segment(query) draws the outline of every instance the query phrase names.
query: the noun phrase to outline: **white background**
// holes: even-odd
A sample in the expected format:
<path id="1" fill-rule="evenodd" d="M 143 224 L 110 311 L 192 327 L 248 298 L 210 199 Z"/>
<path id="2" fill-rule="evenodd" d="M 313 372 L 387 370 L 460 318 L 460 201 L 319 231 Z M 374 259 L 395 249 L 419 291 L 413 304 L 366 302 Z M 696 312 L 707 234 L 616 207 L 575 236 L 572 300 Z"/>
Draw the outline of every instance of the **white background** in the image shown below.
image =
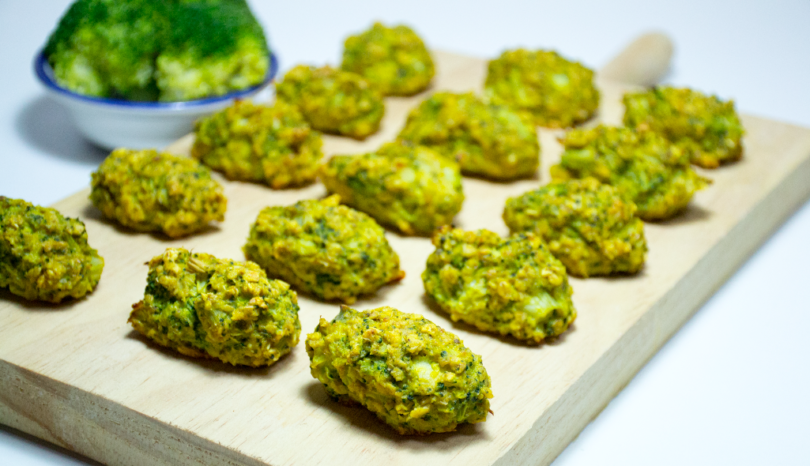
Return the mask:
<path id="1" fill-rule="evenodd" d="M 636 377 L 555 461 L 555 466 L 607 464 L 640 465 L 761 465 L 810 465 L 810 272 L 810 204 L 805 204 L 649 362 Z M 604 1 L 509 1 L 491 2 L 410 0 L 406 2 L 353 1 L 329 2 L 276 2 L 255 0 L 251 3 L 280 59 L 283 71 L 298 63 L 337 63 L 344 36 L 366 28 L 375 20 L 408 23 L 422 35 L 430 47 L 486 57 L 517 46 L 554 49 L 597 70 L 635 36 L 650 29 L 669 33 L 677 47 L 672 70 L 664 81 L 736 99 L 739 111 L 810 127 L 810 1 Z M 69 3 L 64 0 L 0 0 L 0 194 L 48 205 L 88 185 L 90 173 L 106 154 L 84 143 L 58 105 L 45 97 L 32 72 L 32 59 Z M 0 465 L 79 465 L 92 463 L 0 426 Z"/>

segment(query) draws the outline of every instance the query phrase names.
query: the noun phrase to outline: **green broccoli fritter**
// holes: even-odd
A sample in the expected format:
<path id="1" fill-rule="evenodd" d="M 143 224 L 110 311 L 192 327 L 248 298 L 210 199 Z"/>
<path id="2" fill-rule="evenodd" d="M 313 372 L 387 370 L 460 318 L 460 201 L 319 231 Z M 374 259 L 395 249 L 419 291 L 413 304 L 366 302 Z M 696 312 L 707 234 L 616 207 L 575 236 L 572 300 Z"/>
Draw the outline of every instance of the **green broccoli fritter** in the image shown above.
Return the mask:
<path id="1" fill-rule="evenodd" d="M 303 185 L 314 181 L 322 154 L 322 142 L 320 133 L 311 129 L 300 113 L 295 107 L 279 101 L 272 106 L 253 105 L 250 101 L 236 101 L 233 105 L 208 117 L 198 120 L 195 125 L 195 141 L 190 154 L 212 169 L 222 172 L 229 179 L 263 183 L 275 189 Z"/>
<path id="2" fill-rule="evenodd" d="M 530 232 L 516 234 L 504 240 L 489 230 L 466 231 L 445 226 L 436 232 L 432 240 L 436 250 L 428 257 L 426 270 L 421 274 L 425 290 L 454 321 L 460 320 L 476 326 L 480 330 L 500 333 L 533 343 L 541 343 L 544 339 L 557 336 L 566 331 L 576 317 L 566 270 L 562 263 L 551 254 L 540 237 Z"/>
<path id="3" fill-rule="evenodd" d="M 408 96 L 426 89 L 435 73 L 435 67 L 431 57 L 421 38 L 410 28 L 404 25 L 388 27 L 378 22 L 372 28 L 357 35 L 348 37 L 345 41 L 341 69 L 356 73 L 365 78 L 385 95 Z"/>
<path id="4" fill-rule="evenodd" d="M 261 211 L 256 221 L 252 226 L 248 240 L 243 249 L 247 258 L 261 265 L 270 276 L 279 278 L 304 291 L 326 300 L 338 299 L 351 304 L 360 295 L 372 293 L 384 285 L 404 278 L 404 272 L 399 269 L 399 257 L 386 240 L 384 230 L 369 216 L 348 207 L 339 205 L 340 197 L 335 195 L 322 200 L 303 200 L 291 206 L 267 207 Z"/>
<path id="5" fill-rule="evenodd" d="M 187 356 L 217 358 L 227 363 L 257 367 L 270 365 L 289 352 L 298 343 L 300 334 L 299 308 L 296 295 L 285 282 L 268 279 L 262 269 L 255 263 L 218 259 L 210 254 L 192 253 L 184 249 L 170 248 L 150 261 L 144 299 L 134 305 L 128 321 L 137 331 L 161 345 L 171 348 Z"/>
<path id="6" fill-rule="evenodd" d="M 638 208 L 638 215 L 645 220 L 659 220 L 669 218 L 685 209 L 695 192 L 707 186 L 711 182 L 696 173 L 690 166 L 689 154 L 656 133 L 649 131 L 637 131 L 627 128 L 600 125 L 591 129 L 574 129 L 560 139 L 565 149 L 560 164 L 551 168 L 552 178 L 556 181 L 574 178 L 594 177 L 605 183 L 610 184 L 629 195 Z"/>
<path id="7" fill-rule="evenodd" d="M 25 201 L 0 196 L 0 287 L 8 288 L 10 292 L 30 300 L 39 300 L 57 303 L 68 297 L 81 298 L 94 289 L 100 278 L 105 263 L 97 251 L 89 246 L 84 223 L 77 219 L 66 218 L 55 209 L 33 205 Z"/>
<path id="8" fill-rule="evenodd" d="M 705 168 L 716 168 L 721 164 L 736 161 L 742 157 L 743 148 L 741 139 L 744 131 L 732 101 L 723 101 L 715 96 L 707 96 L 699 92 L 686 88 L 657 87 L 648 91 L 625 94 L 623 99 L 625 107 L 624 125 L 641 130 L 651 130 L 660 134 L 683 149 L 691 158 L 692 163 Z"/>
<path id="9" fill-rule="evenodd" d="M 316 68 L 304 65 L 299 65 L 287 72 L 282 81 L 276 84 L 277 98 L 297 106 L 313 128 L 324 132 L 338 134 L 358 139 L 362 139 L 378 131 L 384 112 L 384 102 L 381 94 L 366 80 L 359 75 L 327 66 Z"/>
<path id="10" fill-rule="evenodd" d="M 503 215 L 503 219 L 513 234 L 530 230 L 544 239 L 549 249 L 566 267 L 569 274 L 581 277 L 619 273 L 636 273 L 642 268 L 647 250 L 642 221 L 635 216 L 636 206 L 626 195 L 610 185 L 601 184 L 594 177 L 550 184 L 508 200 Z"/>
<path id="11" fill-rule="evenodd" d="M 487 104 L 472 93 L 457 94 L 441 91 L 431 96 L 410 112 L 405 125 L 397 138 L 402 140 L 430 147 L 445 156 L 457 160 L 463 173 L 501 180 L 507 180 L 534 175 L 539 165 L 540 149 L 535 127 L 529 114 L 501 105 Z"/>
<path id="12" fill-rule="evenodd" d="M 458 424 L 485 422 L 489 408 L 489 398 L 492 398 L 491 382 L 480 356 L 469 350 L 458 337 L 444 330 L 420 315 L 401 312 L 388 306 L 361 312 L 344 306 L 331 323 L 322 318 L 316 330 L 307 336 L 306 345 L 312 376 L 321 382 L 330 396 L 337 401 L 349 405 L 359 403 L 371 411 L 401 434 L 424 434 L 454 431 Z"/>
<path id="13" fill-rule="evenodd" d="M 244 0 L 78 0 L 71 5 L 50 37 L 44 51 L 59 84 L 78 93 L 91 96 L 140 100 L 180 101 L 220 95 L 260 83 L 266 76 L 269 66 L 269 51 L 263 31 Z"/>
<path id="14" fill-rule="evenodd" d="M 329 193 L 339 194 L 342 202 L 368 214 L 382 224 L 395 228 L 407 235 L 429 235 L 440 226 L 452 223 L 454 217 L 460 211 L 464 198 L 460 171 L 458 165 L 453 161 L 441 156 L 429 148 L 397 143 L 386 143 L 375 152 L 352 156 L 344 155 L 332 157 L 327 164 L 321 166 L 320 176 Z"/>
<path id="15" fill-rule="evenodd" d="M 211 221 L 223 221 L 227 205 L 222 186 L 212 178 L 209 170 L 193 159 L 150 150 L 115 149 L 92 175 L 90 200 L 107 218 L 112 219 L 127 227 L 140 231 L 160 231 L 173 238 L 184 236 L 206 228 Z"/>
<path id="16" fill-rule="evenodd" d="M 506 105 L 531 113 L 537 125 L 547 127 L 563 128 L 573 126 L 591 118 L 598 108 L 599 100 L 599 93 L 593 82 L 594 72 L 577 62 L 569 61 L 553 51 L 516 49 L 504 52 L 500 57 L 488 63 L 488 71 L 485 84 L 485 95 L 493 103 Z"/>

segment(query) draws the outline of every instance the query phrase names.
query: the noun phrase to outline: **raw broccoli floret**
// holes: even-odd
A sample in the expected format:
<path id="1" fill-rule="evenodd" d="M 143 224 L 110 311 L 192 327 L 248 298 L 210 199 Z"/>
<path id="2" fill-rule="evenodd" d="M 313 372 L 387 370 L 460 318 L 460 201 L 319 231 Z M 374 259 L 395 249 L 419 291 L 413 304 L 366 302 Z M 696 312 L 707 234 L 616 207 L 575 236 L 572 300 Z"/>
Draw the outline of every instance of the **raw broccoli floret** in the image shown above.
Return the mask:
<path id="1" fill-rule="evenodd" d="M 244 0 L 78 0 L 68 10 L 51 36 L 44 51 L 59 84 L 79 93 L 92 96 L 142 100 L 179 101 L 214 96 L 249 87 L 262 81 L 269 67 L 268 48 L 263 31 Z"/>
<path id="2" fill-rule="evenodd" d="M 153 80 L 155 59 L 158 53 L 160 36 L 165 27 L 166 16 L 161 11 L 158 2 L 143 1 L 79 0 L 72 4 L 49 39 L 44 51 L 60 85 L 82 94 L 101 97 L 128 96 L 149 100 L 147 96 L 157 97 L 158 91 Z"/>
<path id="3" fill-rule="evenodd" d="M 161 91 L 160 100 L 168 101 L 196 99 L 212 95 L 220 95 L 260 83 L 266 75 L 269 66 L 268 47 L 263 31 L 244 0 L 184 1 L 171 10 L 169 36 L 161 53 L 157 58 L 156 84 Z"/>

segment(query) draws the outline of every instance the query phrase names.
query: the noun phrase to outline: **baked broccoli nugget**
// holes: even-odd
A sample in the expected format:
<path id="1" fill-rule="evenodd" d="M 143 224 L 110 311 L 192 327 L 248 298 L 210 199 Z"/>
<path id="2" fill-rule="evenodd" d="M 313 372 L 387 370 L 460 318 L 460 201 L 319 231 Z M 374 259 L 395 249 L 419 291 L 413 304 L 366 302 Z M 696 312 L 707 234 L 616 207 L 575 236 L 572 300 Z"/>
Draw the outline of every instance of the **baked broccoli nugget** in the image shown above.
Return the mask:
<path id="1" fill-rule="evenodd" d="M 261 265 L 270 276 L 277 277 L 304 291 L 326 300 L 336 299 L 351 303 L 360 295 L 374 292 L 384 285 L 404 277 L 404 272 L 399 269 L 399 257 L 386 240 L 384 230 L 369 216 L 348 207 L 339 205 L 340 197 L 335 195 L 322 200 L 303 200 L 291 206 L 268 207 L 262 210 L 251 229 L 249 238 L 243 249 L 247 258 Z"/>
<path id="2" fill-rule="evenodd" d="M 381 223 L 395 228 L 408 235 L 429 235 L 438 227 L 450 223 L 461 208 L 464 198 L 459 167 L 454 161 L 444 158 L 427 147 L 393 143 L 387 143 L 375 152 L 353 156 L 334 156 L 321 168 L 320 177 L 329 192 L 339 194 L 342 202 L 368 214 Z"/>
<path id="3" fill-rule="evenodd" d="M 222 186 L 212 178 L 209 170 L 193 159 L 150 150 L 115 149 L 92 175 L 90 201 L 108 218 L 114 220 L 127 227 L 140 231 L 160 231 L 173 238 L 184 236 L 203 229 L 212 221 L 223 221 L 227 203 Z"/>
<path id="4" fill-rule="evenodd" d="M 300 332 L 297 298 L 287 283 L 277 280 L 268 280 L 263 270 L 255 263 L 220 259 L 208 254 L 190 252 L 184 249 L 169 248 L 161 255 L 154 257 L 149 263 L 149 271 L 144 299 L 134 305 L 128 321 L 137 331 L 161 345 L 171 348 L 187 356 L 217 358 L 227 363 L 257 367 L 271 365 L 298 344 Z"/>
<path id="5" fill-rule="evenodd" d="M 313 128 L 321 131 L 343 135 L 358 139 L 363 139 L 378 130 L 384 113 L 384 102 L 381 94 L 366 80 L 359 75 L 327 66 L 316 68 L 303 65 L 299 65 L 289 71 L 276 86 L 277 98 L 297 106 Z"/>
<path id="6" fill-rule="evenodd" d="M 457 160 L 463 173 L 501 180 L 507 180 L 534 175 L 540 160 L 540 149 L 535 127 L 529 115 L 502 105 L 486 104 L 472 93 L 458 94 L 443 92 L 432 95 L 411 111 L 398 139 L 430 147 L 445 156 Z"/>
<path id="7" fill-rule="evenodd" d="M 55 209 L 37 206 L 22 200 L 12 199 L 0 195 L 0 287 L 7 287 L 10 292 L 30 300 L 39 300 L 57 303 L 68 297 L 79 298 L 92 291 L 99 281 L 105 262 L 97 251 L 89 246 L 84 223 L 78 219 L 66 218 Z"/>
<path id="8" fill-rule="evenodd" d="M 466 231 L 445 226 L 436 232 L 432 240 L 437 249 L 428 257 L 426 270 L 421 274 L 425 290 L 454 321 L 460 320 L 476 326 L 480 330 L 509 335 L 521 340 L 537 343 L 565 332 L 576 317 L 566 270 L 562 263 L 551 254 L 540 237 L 532 233 L 520 233 L 504 240 L 489 230 Z"/>
<path id="9" fill-rule="evenodd" d="M 360 312 L 344 306 L 331 323 L 322 318 L 316 330 L 307 336 L 306 345 L 312 375 L 324 384 L 328 394 L 337 401 L 347 404 L 360 403 L 401 434 L 423 434 L 452 431 L 461 423 L 485 422 L 492 395 L 489 378 L 480 356 L 471 352 L 458 337 L 444 330 L 420 315 L 405 313 L 389 307 L 384 307 Z"/>
<path id="10" fill-rule="evenodd" d="M 190 154 L 212 169 L 222 172 L 228 179 L 262 183 L 276 189 L 312 183 L 316 176 L 318 163 L 322 157 L 322 142 L 320 133 L 312 130 L 297 108 L 283 102 L 277 102 L 271 107 L 253 104 L 248 101 L 237 101 L 231 106 L 195 123 L 195 141 Z"/>
<path id="11" fill-rule="evenodd" d="M 513 233 L 533 231 L 545 240 L 549 249 L 566 267 L 569 274 L 582 277 L 620 273 L 636 273 L 642 268 L 647 248 L 643 230 L 643 222 L 635 216 L 636 206 L 629 198 L 612 186 L 601 184 L 594 178 L 553 183 L 508 200 L 502 218 Z"/>
<path id="12" fill-rule="evenodd" d="M 623 99 L 625 107 L 624 124 L 637 129 L 648 129 L 659 133 L 686 151 L 694 164 L 706 168 L 715 168 L 722 164 L 738 160 L 742 155 L 742 138 L 744 131 L 732 101 L 723 101 L 715 96 L 706 96 L 699 92 L 686 88 L 659 87 L 643 92 L 625 94 Z"/>
<path id="13" fill-rule="evenodd" d="M 531 113 L 537 126 L 561 128 L 573 126 L 591 118 L 598 108 L 599 100 L 599 93 L 593 82 L 594 72 L 577 62 L 569 61 L 553 51 L 516 49 L 504 52 L 500 57 L 489 62 L 484 94 L 494 103 L 507 105 Z"/>
<path id="14" fill-rule="evenodd" d="M 341 69 L 352 72 L 362 76 L 385 95 L 409 96 L 426 89 L 435 73 L 435 68 L 431 57 L 421 38 L 410 27 L 399 25 L 390 28 L 378 22 L 372 28 L 357 35 L 348 37 L 345 41 Z"/>
<path id="15" fill-rule="evenodd" d="M 600 126 L 590 129 L 576 129 L 569 132 L 560 140 L 565 149 L 560 164 L 551 168 L 552 178 L 557 181 L 575 178 L 594 177 L 621 190 L 632 198 L 638 209 L 638 215 L 645 220 L 660 220 L 669 218 L 682 211 L 691 200 L 695 192 L 711 184 L 709 180 L 699 175 L 691 168 L 688 153 L 652 131 L 637 132 L 631 128 Z"/>

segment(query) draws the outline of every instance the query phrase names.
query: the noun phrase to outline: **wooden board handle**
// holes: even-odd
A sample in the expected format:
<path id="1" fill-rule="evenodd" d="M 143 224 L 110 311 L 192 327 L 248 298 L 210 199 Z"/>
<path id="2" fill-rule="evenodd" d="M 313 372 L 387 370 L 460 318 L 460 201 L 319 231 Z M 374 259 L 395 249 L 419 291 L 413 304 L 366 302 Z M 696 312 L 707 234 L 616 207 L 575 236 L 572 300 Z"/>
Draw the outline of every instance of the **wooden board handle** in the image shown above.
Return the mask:
<path id="1" fill-rule="evenodd" d="M 613 81 L 644 86 L 654 86 L 668 71 L 673 53 L 673 44 L 670 38 L 663 33 L 651 32 L 638 37 L 599 71 L 600 77 Z"/>

